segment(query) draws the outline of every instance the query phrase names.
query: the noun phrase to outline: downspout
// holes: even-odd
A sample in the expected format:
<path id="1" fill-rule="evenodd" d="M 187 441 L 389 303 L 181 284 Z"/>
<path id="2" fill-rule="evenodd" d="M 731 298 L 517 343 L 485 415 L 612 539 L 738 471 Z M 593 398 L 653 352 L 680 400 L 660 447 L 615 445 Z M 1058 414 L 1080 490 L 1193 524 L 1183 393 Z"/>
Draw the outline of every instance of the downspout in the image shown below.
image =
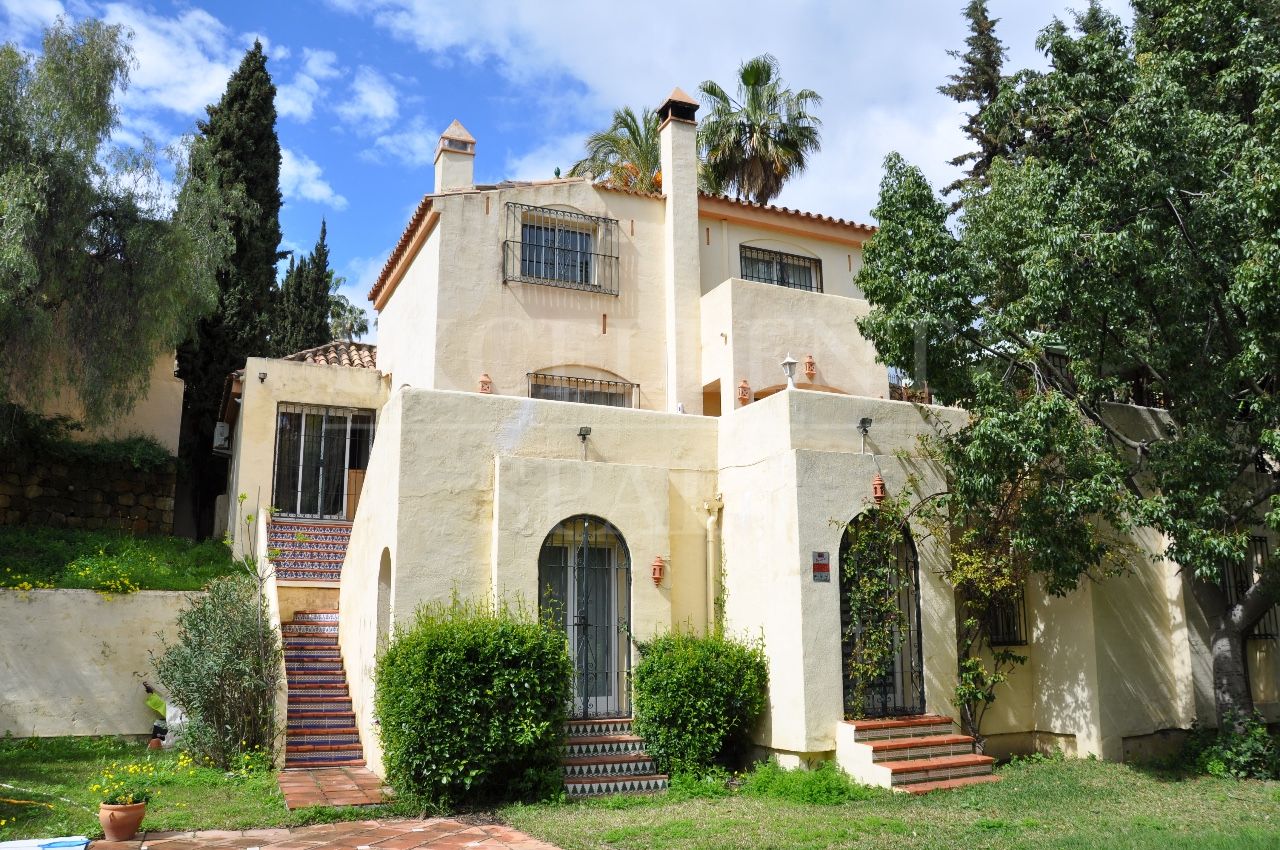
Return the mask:
<path id="1" fill-rule="evenodd" d="M 703 509 L 707 512 L 706 527 L 706 611 L 707 634 L 714 633 L 720 624 L 717 609 L 721 585 L 720 538 L 719 514 L 723 506 L 722 494 L 717 493 L 711 500 L 704 502 Z"/>

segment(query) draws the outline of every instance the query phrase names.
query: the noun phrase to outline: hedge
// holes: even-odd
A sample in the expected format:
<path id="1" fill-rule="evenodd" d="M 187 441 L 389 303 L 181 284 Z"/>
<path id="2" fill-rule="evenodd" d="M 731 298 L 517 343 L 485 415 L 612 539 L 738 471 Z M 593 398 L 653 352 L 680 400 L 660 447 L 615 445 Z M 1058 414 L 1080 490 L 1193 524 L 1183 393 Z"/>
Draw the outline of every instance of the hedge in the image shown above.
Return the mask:
<path id="1" fill-rule="evenodd" d="M 396 630 L 375 671 L 375 711 L 379 722 L 387 779 L 401 796 L 418 795 L 443 805 L 488 803 L 514 799 L 531 800 L 554 796 L 562 790 L 561 748 L 573 673 L 564 633 L 551 624 L 542 623 L 511 610 L 493 611 L 484 604 L 456 602 L 450 605 L 422 608 L 408 627 Z"/>

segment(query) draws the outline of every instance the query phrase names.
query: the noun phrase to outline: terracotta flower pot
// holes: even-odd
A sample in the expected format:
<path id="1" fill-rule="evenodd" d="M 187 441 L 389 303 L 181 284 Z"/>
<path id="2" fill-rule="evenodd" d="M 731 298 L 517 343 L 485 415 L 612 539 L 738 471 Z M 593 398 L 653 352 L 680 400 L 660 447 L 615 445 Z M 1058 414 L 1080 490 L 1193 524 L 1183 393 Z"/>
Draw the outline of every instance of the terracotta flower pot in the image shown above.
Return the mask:
<path id="1" fill-rule="evenodd" d="M 99 811 L 99 820 L 104 832 L 105 839 L 109 841 L 123 841 L 132 839 L 137 832 L 145 814 L 146 803 L 139 803 L 128 805 L 110 805 L 102 802 Z"/>

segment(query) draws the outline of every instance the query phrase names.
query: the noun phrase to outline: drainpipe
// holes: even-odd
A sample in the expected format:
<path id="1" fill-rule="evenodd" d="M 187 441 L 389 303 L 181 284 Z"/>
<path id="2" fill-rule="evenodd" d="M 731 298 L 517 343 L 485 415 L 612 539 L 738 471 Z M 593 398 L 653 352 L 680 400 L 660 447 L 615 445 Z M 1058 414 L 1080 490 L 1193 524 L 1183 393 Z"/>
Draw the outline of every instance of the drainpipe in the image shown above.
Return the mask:
<path id="1" fill-rule="evenodd" d="M 719 514 L 723 506 L 722 494 L 717 493 L 711 500 L 704 502 L 703 509 L 707 512 L 706 529 L 706 594 L 707 634 L 711 633 L 717 625 L 717 615 L 716 606 L 720 591 L 721 578 Z"/>

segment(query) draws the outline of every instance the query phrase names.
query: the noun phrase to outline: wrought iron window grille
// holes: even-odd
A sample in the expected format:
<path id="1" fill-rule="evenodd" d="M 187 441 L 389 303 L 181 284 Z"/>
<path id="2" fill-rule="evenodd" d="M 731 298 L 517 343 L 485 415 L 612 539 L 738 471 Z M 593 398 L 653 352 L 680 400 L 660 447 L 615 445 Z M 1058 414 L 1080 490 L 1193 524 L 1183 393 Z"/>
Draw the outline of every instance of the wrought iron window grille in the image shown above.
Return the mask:
<path id="1" fill-rule="evenodd" d="M 637 408 L 639 401 L 639 385 L 627 382 L 582 378 L 545 373 L 529 372 L 528 377 L 530 398 L 591 404 L 624 408 Z"/>
<path id="2" fill-rule="evenodd" d="M 994 602 L 989 606 L 987 613 L 987 625 L 990 644 L 994 647 L 1005 646 L 1026 646 L 1028 633 L 1024 592 L 1019 591 L 1013 598 Z"/>
<path id="3" fill-rule="evenodd" d="M 821 260 L 814 258 L 742 245 L 740 249 L 741 277 L 748 280 L 819 293 L 823 292 Z"/>
<path id="4" fill-rule="evenodd" d="M 566 211 L 509 202 L 507 206 L 506 229 L 503 245 L 503 282 L 519 282 L 573 289 L 611 295 L 619 295 L 619 229 L 617 220 Z"/>
<path id="5" fill-rule="evenodd" d="M 1270 546 L 1267 537 L 1252 536 L 1248 543 L 1245 561 L 1227 566 L 1222 585 L 1229 606 L 1238 604 L 1270 558 Z M 1246 637 L 1251 640 L 1280 640 L 1280 605 L 1270 607 L 1260 620 L 1250 629 Z"/>
<path id="6" fill-rule="evenodd" d="M 376 416 L 373 410 L 289 404 L 281 403 L 277 410 L 272 504 L 279 516 L 348 520 L 353 517 L 363 484 L 375 435 Z"/>

